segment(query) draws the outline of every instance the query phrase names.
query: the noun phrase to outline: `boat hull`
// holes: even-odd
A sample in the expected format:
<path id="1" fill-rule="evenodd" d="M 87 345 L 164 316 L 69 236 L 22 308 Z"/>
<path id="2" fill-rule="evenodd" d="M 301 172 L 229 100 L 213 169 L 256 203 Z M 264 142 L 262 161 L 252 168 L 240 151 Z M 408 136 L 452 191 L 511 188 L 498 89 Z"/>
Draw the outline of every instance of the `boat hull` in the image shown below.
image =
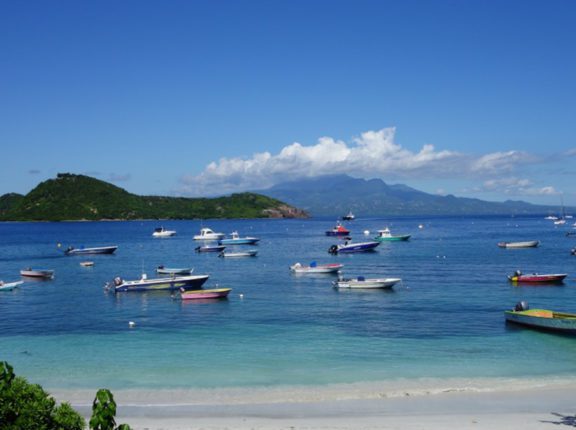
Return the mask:
<path id="1" fill-rule="evenodd" d="M 235 258 L 250 257 L 254 257 L 256 256 L 258 251 L 254 250 L 250 250 L 252 251 L 234 252 L 222 252 L 218 255 L 221 257 L 228 258 Z"/>
<path id="2" fill-rule="evenodd" d="M 337 288 L 362 289 L 388 289 L 392 288 L 396 284 L 402 280 L 399 278 L 378 278 L 372 279 L 354 278 L 352 279 L 342 279 L 334 282 L 334 286 Z"/>
<path id="3" fill-rule="evenodd" d="M 155 270 L 158 274 L 171 275 L 188 275 L 192 272 L 193 268 L 171 268 L 159 267 Z"/>
<path id="4" fill-rule="evenodd" d="M 54 277 L 54 270 L 33 270 L 29 269 L 31 270 L 21 270 L 20 273 L 21 276 L 26 277 L 42 279 L 50 279 Z"/>
<path id="5" fill-rule="evenodd" d="M 399 236 L 381 237 L 378 236 L 373 239 L 381 242 L 390 241 L 406 241 L 410 239 L 411 235 L 397 235 Z"/>
<path id="6" fill-rule="evenodd" d="M 81 248 L 70 248 L 64 251 L 65 255 L 76 255 L 99 254 L 111 254 L 115 252 L 118 246 L 109 246 L 105 247 Z"/>
<path id="7" fill-rule="evenodd" d="M 505 315 L 506 321 L 541 330 L 560 332 L 565 333 L 576 334 L 576 314 L 562 313 L 554 312 L 549 310 L 537 309 L 530 309 L 523 311 L 505 311 Z"/>
<path id="8" fill-rule="evenodd" d="M 373 242 L 353 243 L 349 244 L 339 245 L 334 245 L 329 249 L 329 253 L 335 254 L 342 253 L 353 253 L 373 251 L 376 247 L 380 245 L 380 242 L 375 241 Z"/>
<path id="9" fill-rule="evenodd" d="M 199 246 L 194 249 L 198 252 L 222 252 L 225 248 L 225 246 Z"/>
<path id="10" fill-rule="evenodd" d="M 5 283 L 1 284 L 0 287 L 0 291 L 11 291 L 16 288 L 20 285 L 23 284 L 23 281 L 15 281 L 17 282 Z"/>
<path id="11" fill-rule="evenodd" d="M 219 299 L 226 298 L 231 291 L 231 288 L 223 288 L 221 289 L 213 289 L 199 290 L 195 290 L 184 292 L 180 295 L 182 300 L 188 300 L 211 299 Z"/>
<path id="12" fill-rule="evenodd" d="M 527 248 L 534 248 L 539 246 L 539 241 L 526 241 L 522 242 L 499 242 L 497 247 L 510 249 Z"/>
<path id="13" fill-rule="evenodd" d="M 159 290 L 173 291 L 182 289 L 200 289 L 209 277 L 209 275 L 195 275 L 193 276 L 172 277 L 152 279 L 143 279 L 136 281 L 125 281 L 117 285 L 111 284 L 115 292 L 146 291 L 161 291 Z"/>
<path id="14" fill-rule="evenodd" d="M 290 269 L 293 273 L 302 274 L 318 274 L 337 273 L 343 266 L 343 264 L 339 264 L 335 263 L 336 264 L 328 264 L 313 266 L 304 266 L 297 264 L 290 267 Z"/>
<path id="15" fill-rule="evenodd" d="M 511 275 L 507 277 L 511 282 L 522 283 L 536 283 L 534 284 L 543 283 L 562 283 L 567 276 L 567 274 L 533 274 L 529 275 Z"/>
<path id="16" fill-rule="evenodd" d="M 252 245 L 257 243 L 260 239 L 254 238 L 241 238 L 239 239 L 223 239 L 219 241 L 220 244 L 225 245 Z"/>

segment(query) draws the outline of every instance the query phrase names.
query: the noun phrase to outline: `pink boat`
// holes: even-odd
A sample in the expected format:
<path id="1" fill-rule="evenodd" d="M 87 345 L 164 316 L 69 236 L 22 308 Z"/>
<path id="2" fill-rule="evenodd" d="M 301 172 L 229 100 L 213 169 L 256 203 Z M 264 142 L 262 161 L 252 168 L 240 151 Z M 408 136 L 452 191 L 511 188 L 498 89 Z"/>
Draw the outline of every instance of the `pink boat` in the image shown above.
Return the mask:
<path id="1" fill-rule="evenodd" d="M 181 293 L 181 300 L 207 299 L 215 299 L 226 298 L 230 292 L 232 288 L 222 288 L 220 289 L 211 289 L 189 290 Z"/>

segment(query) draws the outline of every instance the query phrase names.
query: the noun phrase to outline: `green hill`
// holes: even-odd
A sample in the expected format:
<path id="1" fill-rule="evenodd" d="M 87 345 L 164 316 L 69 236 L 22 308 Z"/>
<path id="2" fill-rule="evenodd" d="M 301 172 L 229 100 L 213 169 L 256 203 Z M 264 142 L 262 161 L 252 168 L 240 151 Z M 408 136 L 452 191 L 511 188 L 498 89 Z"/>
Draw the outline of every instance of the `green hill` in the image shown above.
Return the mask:
<path id="1" fill-rule="evenodd" d="M 42 182 L 25 196 L 14 194 L 7 194 L 0 197 L 0 221 L 39 221 L 137 219 L 195 219 L 228 218 L 307 217 L 305 213 L 278 200 L 254 193 L 243 193 L 217 198 L 183 198 L 152 196 L 140 196 L 132 194 L 123 189 L 103 181 L 87 176 L 64 173 L 58 174 L 56 178 Z"/>

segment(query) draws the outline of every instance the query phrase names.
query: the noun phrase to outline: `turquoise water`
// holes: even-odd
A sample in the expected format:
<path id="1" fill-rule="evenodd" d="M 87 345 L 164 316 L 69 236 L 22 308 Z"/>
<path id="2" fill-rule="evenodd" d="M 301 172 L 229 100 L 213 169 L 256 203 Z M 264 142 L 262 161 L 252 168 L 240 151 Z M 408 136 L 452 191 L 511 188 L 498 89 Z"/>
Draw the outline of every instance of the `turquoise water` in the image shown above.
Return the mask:
<path id="1" fill-rule="evenodd" d="M 503 310 L 524 299 L 532 306 L 576 312 L 576 258 L 568 253 L 576 240 L 543 218 L 428 218 L 360 219 L 347 224 L 356 240 L 364 239 L 363 231 L 391 227 L 393 234 L 412 233 L 410 242 L 383 243 L 375 253 L 332 256 L 326 250 L 339 239 L 323 236 L 335 223 L 332 219 L 292 220 L 178 221 L 163 222 L 164 227 L 177 230 L 177 237 L 157 240 L 150 235 L 159 222 L 43 223 L 0 223 L 0 280 L 17 280 L 19 270 L 28 266 L 56 269 L 53 281 L 28 282 L 19 289 L 0 293 L 0 359 L 10 362 L 18 374 L 51 389 L 95 389 L 104 386 L 114 389 L 253 387 L 272 387 L 286 385 L 315 385 L 424 378 L 523 378 L 572 376 L 576 374 L 576 342 L 574 338 L 532 331 L 504 324 Z M 196 273 L 211 274 L 205 287 L 232 287 L 228 301 L 181 302 L 162 292 L 109 294 L 102 287 L 115 276 L 137 279 L 144 270 L 150 277 L 158 264 L 176 267 L 193 266 Z M 293 276 L 287 268 L 297 262 L 342 262 L 344 275 L 401 277 L 404 281 L 392 291 L 340 291 L 332 288 L 333 275 Z M 227 233 L 238 229 L 241 235 L 261 237 L 258 258 L 222 259 L 213 254 L 195 254 L 193 237 L 204 226 Z M 563 286 L 512 286 L 505 276 L 515 270 L 570 274 Z M 91 269 L 79 265 L 86 257 L 63 257 L 61 250 L 70 245 L 97 246 L 119 244 L 116 255 L 90 257 L 96 264 Z M 503 251 L 496 246 L 498 241 L 541 239 L 540 248 Z"/>

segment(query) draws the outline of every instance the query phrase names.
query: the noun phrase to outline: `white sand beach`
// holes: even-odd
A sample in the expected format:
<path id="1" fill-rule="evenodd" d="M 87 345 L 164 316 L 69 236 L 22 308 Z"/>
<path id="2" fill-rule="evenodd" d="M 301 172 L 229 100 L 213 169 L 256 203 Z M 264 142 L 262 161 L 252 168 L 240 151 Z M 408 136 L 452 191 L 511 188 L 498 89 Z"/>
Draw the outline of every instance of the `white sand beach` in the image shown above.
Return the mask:
<path id="1" fill-rule="evenodd" d="M 389 390 L 380 392 L 372 390 L 376 384 L 364 384 L 342 385 L 319 388 L 201 390 L 187 391 L 172 390 L 168 391 L 118 391 L 115 395 L 118 406 L 117 423 L 126 423 L 136 430 L 168 430 L 201 429 L 212 430 L 235 429 L 258 429 L 262 430 L 283 429 L 434 429 L 483 429 L 500 430 L 521 429 L 530 430 L 574 427 L 576 423 L 576 384 L 558 381 L 542 386 L 540 382 L 512 383 L 508 389 L 498 383 L 489 388 L 484 382 L 473 386 L 469 382 L 458 387 L 451 381 L 452 388 L 432 388 L 422 385 L 418 389 L 414 386 L 405 391 Z M 90 406 L 94 393 L 67 391 L 53 394 L 60 401 L 68 400 L 87 418 L 90 414 Z"/>

